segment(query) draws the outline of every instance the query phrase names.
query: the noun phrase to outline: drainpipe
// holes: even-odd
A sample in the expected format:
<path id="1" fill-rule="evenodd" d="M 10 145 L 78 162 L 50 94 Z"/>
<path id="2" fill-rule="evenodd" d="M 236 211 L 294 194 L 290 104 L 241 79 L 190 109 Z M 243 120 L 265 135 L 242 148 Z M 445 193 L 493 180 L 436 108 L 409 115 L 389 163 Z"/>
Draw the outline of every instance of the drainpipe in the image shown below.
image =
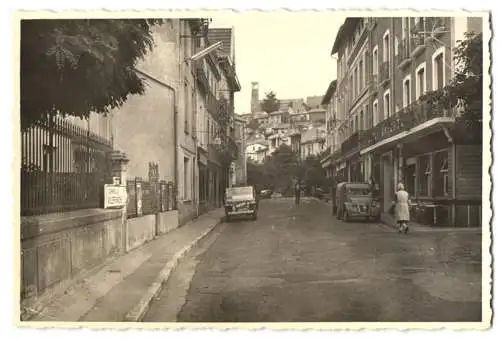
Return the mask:
<path id="1" fill-rule="evenodd" d="M 174 176 L 175 184 L 177 188 L 176 197 L 177 201 L 179 198 L 179 170 L 178 166 L 179 162 L 178 160 L 179 154 L 179 147 L 180 147 L 178 138 L 179 134 L 179 118 L 178 120 L 179 113 L 177 92 L 178 91 L 174 90 L 174 143 L 175 149 L 174 154 Z M 177 51 L 177 61 L 178 73 L 177 90 L 179 90 L 180 84 L 182 84 L 181 78 L 181 74 L 182 62 L 181 55 L 182 31 L 182 19 L 179 19 L 179 42 L 176 47 Z"/>

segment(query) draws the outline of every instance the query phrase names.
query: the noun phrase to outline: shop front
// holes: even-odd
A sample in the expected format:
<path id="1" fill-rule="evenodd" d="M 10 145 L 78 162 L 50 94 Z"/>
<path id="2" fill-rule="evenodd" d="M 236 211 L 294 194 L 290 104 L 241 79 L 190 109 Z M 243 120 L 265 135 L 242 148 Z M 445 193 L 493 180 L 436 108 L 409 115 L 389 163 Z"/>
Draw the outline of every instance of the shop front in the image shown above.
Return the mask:
<path id="1" fill-rule="evenodd" d="M 388 144 L 372 150 L 370 154 L 373 162 L 371 167 L 372 175 L 376 180 L 380 180 L 380 195 L 383 211 L 388 212 L 394 198 L 394 194 L 398 183 L 403 183 L 411 201 L 410 212 L 411 220 L 423 224 L 433 226 L 480 226 L 481 206 L 481 146 L 468 144 L 461 145 L 454 142 L 452 133 L 445 129 L 437 129 L 424 135 L 412 136 L 400 139 L 396 143 Z"/>

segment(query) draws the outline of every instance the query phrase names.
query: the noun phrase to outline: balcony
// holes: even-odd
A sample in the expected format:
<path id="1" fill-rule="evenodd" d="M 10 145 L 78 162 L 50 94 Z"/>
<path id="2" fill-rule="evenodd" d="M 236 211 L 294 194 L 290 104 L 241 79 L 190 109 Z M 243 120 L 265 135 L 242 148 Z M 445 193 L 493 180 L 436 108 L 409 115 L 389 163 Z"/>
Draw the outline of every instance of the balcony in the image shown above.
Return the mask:
<path id="1" fill-rule="evenodd" d="M 368 147 L 402 132 L 407 131 L 428 121 L 440 117 L 454 117 L 455 113 L 454 109 L 444 107 L 444 106 L 438 103 L 428 102 L 416 102 L 408 107 L 404 108 L 367 131 L 360 138 L 360 145 L 362 149 Z"/>
<path id="2" fill-rule="evenodd" d="M 416 58 L 424 52 L 425 48 L 425 36 L 424 32 L 428 30 L 422 17 L 413 27 L 411 30 L 411 38 L 410 51 L 411 49 L 410 55 L 412 58 Z"/>
<path id="3" fill-rule="evenodd" d="M 438 38 L 444 34 L 445 34 L 447 28 L 446 27 L 446 23 L 445 18 L 441 17 L 427 17 L 425 20 L 425 28 L 426 32 L 433 32 L 433 35 L 437 38 Z M 426 40 L 430 41 L 433 39 L 429 36 L 431 35 L 426 35 Z"/>
<path id="4" fill-rule="evenodd" d="M 381 86 L 385 86 L 390 80 L 390 72 L 389 61 L 384 61 L 380 66 L 379 74 L 380 76 L 380 84 Z"/>
<path id="5" fill-rule="evenodd" d="M 379 75 L 380 74 L 372 74 L 371 77 L 367 77 L 366 82 L 367 80 L 367 86 L 369 87 L 369 91 L 372 93 L 378 93 Z"/>
<path id="6" fill-rule="evenodd" d="M 343 157 L 347 158 L 349 157 L 360 150 L 360 142 L 361 138 L 365 135 L 366 131 L 358 131 L 353 134 L 348 138 L 341 144 L 340 151 Z"/>
<path id="7" fill-rule="evenodd" d="M 224 98 L 220 98 L 217 102 L 217 119 L 223 126 L 228 127 L 232 120 L 231 118 L 232 114 L 230 111 L 230 107 L 228 101 Z"/>
<path id="8" fill-rule="evenodd" d="M 211 92 L 210 91 L 210 85 L 204 69 L 202 65 L 198 65 L 197 64 L 195 74 L 196 72 L 196 79 L 198 83 L 202 88 L 205 93 Z"/>
<path id="9" fill-rule="evenodd" d="M 397 60 L 396 61 L 399 69 L 403 70 L 405 68 L 409 65 L 411 64 L 411 58 L 410 43 L 408 39 L 404 39 L 399 43 Z"/>
<path id="10" fill-rule="evenodd" d="M 332 155 L 332 159 L 334 162 L 341 158 L 342 152 L 341 153 L 341 148 L 337 148 L 333 150 Z"/>

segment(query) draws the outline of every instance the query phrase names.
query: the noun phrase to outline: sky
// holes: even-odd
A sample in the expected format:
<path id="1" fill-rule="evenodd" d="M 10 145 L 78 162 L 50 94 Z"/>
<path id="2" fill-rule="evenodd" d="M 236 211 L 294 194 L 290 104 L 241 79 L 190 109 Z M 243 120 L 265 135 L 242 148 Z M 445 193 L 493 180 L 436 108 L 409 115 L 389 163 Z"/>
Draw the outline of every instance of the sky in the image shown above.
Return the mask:
<path id="1" fill-rule="evenodd" d="M 304 98 L 308 96 L 322 96 L 326 91 L 330 82 L 336 78 L 336 61 L 330 54 L 337 32 L 345 18 L 341 12 L 289 12 L 247 12 L 243 13 L 227 12 L 220 16 L 212 16 L 211 28 L 233 27 L 235 31 L 235 55 L 236 70 L 241 86 L 241 91 L 235 95 L 235 112 L 241 114 L 250 112 L 251 81 L 259 82 L 259 98 L 263 98 L 266 92 L 271 90 L 275 92 L 278 99 Z"/>

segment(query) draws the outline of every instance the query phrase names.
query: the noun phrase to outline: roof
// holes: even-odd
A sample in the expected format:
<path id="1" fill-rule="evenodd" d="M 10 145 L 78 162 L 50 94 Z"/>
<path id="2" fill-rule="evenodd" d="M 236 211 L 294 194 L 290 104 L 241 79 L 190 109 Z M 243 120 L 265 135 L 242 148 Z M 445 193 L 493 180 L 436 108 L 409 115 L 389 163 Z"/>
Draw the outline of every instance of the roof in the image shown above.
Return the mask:
<path id="1" fill-rule="evenodd" d="M 228 56 L 234 60 L 234 45 L 233 32 L 232 28 L 208 28 L 208 39 L 213 43 L 220 41 L 222 42 L 222 46 L 221 53 Z"/>
<path id="2" fill-rule="evenodd" d="M 257 113 L 253 116 L 258 119 L 261 118 L 268 118 L 269 114 L 265 112 L 261 112 Z"/>
<path id="3" fill-rule="evenodd" d="M 321 108 L 313 108 L 315 109 L 311 109 L 307 112 L 310 113 L 326 113 L 326 110 Z"/>
<path id="4" fill-rule="evenodd" d="M 344 23 L 339 29 L 331 51 L 331 55 L 332 55 L 336 54 L 339 50 L 340 46 L 345 39 L 350 36 L 352 32 L 361 18 L 351 17 L 345 19 Z"/>
<path id="5" fill-rule="evenodd" d="M 280 106 L 280 110 L 287 110 L 289 106 L 290 107 L 299 106 L 303 104 L 303 99 L 297 98 L 299 99 L 280 99 L 279 102 Z"/>
<path id="6" fill-rule="evenodd" d="M 331 81 L 327 90 L 323 97 L 321 104 L 324 105 L 328 104 L 336 90 L 337 84 L 337 80 L 332 80 L 334 81 Z"/>
<path id="7" fill-rule="evenodd" d="M 324 132 L 324 128 L 314 127 L 304 132 L 301 137 L 301 143 L 306 143 L 313 142 L 318 139 L 322 138 L 321 134 Z"/>
<path id="8" fill-rule="evenodd" d="M 282 115 L 286 112 L 279 111 L 275 111 L 268 114 L 272 116 L 274 115 L 274 116 L 278 115 Z"/>
<path id="9" fill-rule="evenodd" d="M 271 127 L 274 129 L 285 129 L 290 128 L 290 124 L 286 123 L 281 123 L 279 124 L 278 124 L 274 126 Z"/>
<path id="10" fill-rule="evenodd" d="M 306 105 L 310 108 L 315 108 L 321 105 L 322 97 L 323 96 L 312 96 L 306 98 Z"/>
<path id="11" fill-rule="evenodd" d="M 236 113 L 234 116 L 235 123 L 236 122 L 241 123 L 245 123 L 247 122 L 245 118 L 237 115 Z"/>
<path id="12" fill-rule="evenodd" d="M 266 147 L 268 147 L 267 143 L 265 141 L 261 140 L 252 140 L 254 141 L 250 141 L 246 143 L 246 147 L 253 145 L 260 145 Z"/>

